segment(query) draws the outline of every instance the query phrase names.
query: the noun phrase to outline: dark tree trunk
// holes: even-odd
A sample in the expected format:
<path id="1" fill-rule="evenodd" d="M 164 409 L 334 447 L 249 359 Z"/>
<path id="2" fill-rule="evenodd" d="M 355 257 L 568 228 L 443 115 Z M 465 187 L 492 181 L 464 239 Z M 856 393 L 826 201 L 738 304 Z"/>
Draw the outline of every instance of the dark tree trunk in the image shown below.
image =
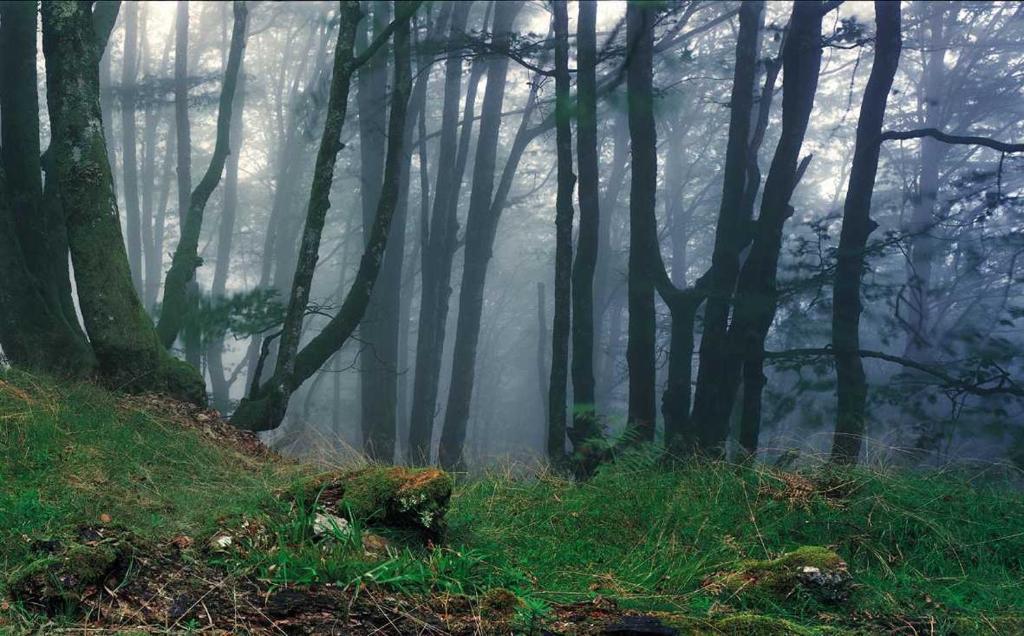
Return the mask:
<path id="1" fill-rule="evenodd" d="M 875 57 L 862 101 L 839 242 L 833 294 L 832 345 L 835 352 L 837 379 L 837 418 L 831 460 L 842 463 L 855 463 L 861 451 L 864 432 L 867 385 L 860 354 L 859 328 L 861 309 L 861 279 L 868 237 L 878 225 L 870 217 L 870 208 L 879 159 L 881 131 L 888 97 L 898 65 L 902 45 L 900 3 L 879 0 L 875 2 L 876 24 Z"/>
<path id="2" fill-rule="evenodd" d="M 352 52 L 360 12 L 357 2 L 346 1 L 342 6 L 327 119 L 317 158 L 299 257 L 291 292 L 274 376 L 261 386 L 254 386 L 249 398 L 241 402 L 233 417 L 236 426 L 251 430 L 270 430 L 277 427 L 283 419 L 291 394 L 324 365 L 348 340 L 364 316 L 383 261 L 393 216 L 397 207 L 404 161 L 404 134 L 407 105 L 411 89 L 409 21 L 419 2 L 401 3 L 396 18 L 360 56 L 354 58 Z M 374 223 L 354 281 L 339 311 L 318 334 L 299 352 L 298 345 L 326 215 L 330 205 L 329 197 L 337 155 L 341 148 L 340 132 L 344 121 L 351 76 L 388 38 L 393 31 L 395 38 L 394 86 L 388 124 L 388 143 L 383 184 Z"/>
<path id="3" fill-rule="evenodd" d="M 141 295 L 143 291 L 143 275 L 141 217 L 139 202 L 139 189 L 136 129 L 136 81 L 138 65 L 138 41 L 139 37 L 138 20 L 138 4 L 130 1 L 126 6 L 124 15 L 125 35 L 121 85 L 122 164 L 123 170 L 126 220 L 127 248 L 133 283 L 137 294 Z"/>
<path id="4" fill-rule="evenodd" d="M 433 206 L 430 218 L 424 218 L 421 230 L 421 257 L 422 281 L 407 460 L 412 465 L 429 464 L 431 457 L 431 445 L 441 367 L 450 292 L 450 282 L 456 242 L 458 197 L 455 193 L 462 178 L 462 170 L 441 169 L 457 163 L 458 122 L 463 62 L 459 56 L 450 56 L 446 62 L 441 130 Z M 449 41 L 457 41 L 465 36 L 465 28 L 471 3 L 445 3 L 439 20 L 442 24 L 450 18 Z M 471 124 L 464 121 L 463 137 L 467 142 Z M 467 94 L 467 111 L 472 112 L 474 105 Z"/>
<path id="5" fill-rule="evenodd" d="M 188 198 L 188 211 L 182 225 L 181 235 L 165 280 L 163 304 L 157 330 L 165 347 L 171 347 L 184 326 L 190 309 L 198 299 L 190 300 L 189 287 L 194 281 L 195 270 L 202 262 L 198 255 L 198 246 L 206 204 L 222 177 L 230 146 L 230 129 L 234 97 L 245 49 L 248 11 L 243 1 L 234 2 L 234 19 L 230 51 L 225 71 L 218 112 L 216 144 L 208 168 L 198 185 Z M 182 164 L 179 156 L 179 175 Z"/>
<path id="6" fill-rule="evenodd" d="M 573 172 L 572 159 L 570 80 L 568 65 L 568 14 L 565 0 L 554 0 L 552 4 L 553 20 L 556 94 L 555 105 L 557 172 L 554 302 L 552 334 L 552 355 L 549 386 L 547 453 L 552 464 L 559 465 L 565 460 L 566 410 L 571 320 L 571 290 L 573 248 L 572 241 L 573 211 L 572 200 L 576 177 Z M 589 383 L 592 388 L 592 372 Z"/>
<path id="7" fill-rule="evenodd" d="M 483 293 L 498 220 L 503 203 L 500 184 L 498 196 L 494 196 L 494 180 L 498 140 L 509 59 L 500 53 L 487 62 L 487 82 L 483 101 L 465 238 L 463 277 L 459 300 L 459 310 L 453 354 L 453 365 L 449 394 L 439 449 L 439 461 L 446 469 L 461 466 L 473 387 L 477 345 L 483 306 Z M 510 1 L 496 4 L 492 31 L 497 48 L 507 46 L 515 19 L 522 7 L 522 2 Z M 516 141 L 507 163 L 518 162 Z M 502 174 L 503 182 L 508 172 Z"/>
<path id="8" fill-rule="evenodd" d="M 823 13 L 820 2 L 801 2 L 794 5 L 782 56 L 786 85 L 783 95 L 782 129 L 765 184 L 759 215 L 754 227 L 752 246 L 739 275 L 736 304 L 727 346 L 729 356 L 723 397 L 730 403 L 734 401 L 742 372 L 743 400 L 739 442 L 748 455 L 755 455 L 760 428 L 760 407 L 764 383 L 764 343 L 777 309 L 776 279 L 784 223 L 793 213 L 790 203 L 791 195 L 806 165 L 798 162 L 817 90 L 821 59 L 821 29 Z"/>
<path id="9" fill-rule="evenodd" d="M 628 432 L 631 442 L 650 442 L 654 440 L 656 420 L 655 393 L 655 265 L 652 258 L 651 247 L 657 248 L 658 242 L 655 212 L 655 195 L 657 184 L 656 132 L 653 110 L 653 33 L 657 10 L 653 6 L 630 3 L 627 8 L 627 53 L 628 57 L 627 84 L 631 157 L 630 234 L 628 273 L 628 303 L 629 309 L 627 361 L 629 371 Z"/>
<path id="10" fill-rule="evenodd" d="M 395 441 L 397 386 L 397 303 L 399 291 L 401 267 L 404 254 L 405 206 L 400 203 L 392 221 L 391 237 L 366 315 L 360 325 L 360 335 L 364 350 L 359 359 L 361 396 L 361 425 L 364 452 L 371 458 L 389 463 L 393 461 Z M 360 165 L 360 187 L 362 207 L 364 241 L 372 229 L 383 177 L 387 105 L 387 52 L 381 51 L 359 69 L 357 102 L 359 109 Z M 375 37 L 388 25 L 388 2 L 378 0 L 372 3 L 372 33 Z M 360 34 L 365 39 L 366 28 Z"/>
<path id="11" fill-rule="evenodd" d="M 36 2 L 19 2 L 0 3 L 0 134 L 3 144 L 0 154 L 0 165 L 8 177 L 3 216 L 5 243 L 5 270 L 0 276 L 11 276 L 10 285 L 32 286 L 35 291 L 21 299 L 10 299 L 6 325 L 22 325 L 13 332 L 25 331 L 25 342 L 35 340 L 31 347 L 9 345 L 8 354 L 15 363 L 63 375 L 78 376 L 89 374 L 96 362 L 75 315 L 68 275 L 68 255 L 63 211 L 57 201 L 55 184 L 48 182 L 45 194 L 43 188 L 40 155 L 36 59 L 37 9 Z M 36 331 L 50 335 L 47 339 L 35 339 L 27 335 Z M 8 331 L 4 341 L 23 338 Z M 29 313 L 22 313 L 18 307 L 34 307 Z M 22 305 L 31 297 L 33 302 Z"/>
<path id="12" fill-rule="evenodd" d="M 89 337 L 105 381 L 120 388 L 162 390 L 199 403 L 205 400 L 203 381 L 194 370 L 172 359 L 161 346 L 152 324 L 134 290 L 121 230 L 101 120 L 98 66 L 100 52 L 87 5 L 71 2 L 53 2 L 42 5 L 44 53 L 47 65 L 47 95 L 52 131 L 55 174 L 67 220 L 69 239 L 81 309 Z"/>
<path id="13" fill-rule="evenodd" d="M 733 293 L 740 267 L 740 252 L 749 243 L 752 208 L 744 205 L 744 194 L 747 183 L 755 79 L 764 1 L 742 2 L 740 9 L 740 32 L 737 40 L 735 69 L 730 104 L 731 109 L 722 198 L 717 225 L 711 265 L 707 280 L 707 296 L 700 349 L 698 375 L 691 421 L 698 423 L 698 440 L 701 450 L 719 456 L 724 450 L 732 404 L 725 394 L 725 378 L 728 363 L 727 328 Z"/>
<path id="14" fill-rule="evenodd" d="M 87 345 L 70 331 L 62 315 L 55 312 L 42 296 L 34 278 L 27 269 L 14 227 L 13 216 L 4 171 L 0 165 L 0 345 L 10 361 L 19 367 L 61 375 L 82 376 L 90 372 L 95 361 Z"/>
<path id="15" fill-rule="evenodd" d="M 570 437 L 576 450 L 581 450 L 584 441 L 601 435 L 596 408 L 594 361 L 595 324 L 594 309 L 594 282 L 600 238 L 599 198 L 600 194 L 597 125 L 596 69 L 597 61 L 596 34 L 597 0 L 583 0 L 579 5 L 577 33 L 578 64 L 577 79 L 577 153 L 579 168 L 578 194 L 580 207 L 579 236 L 572 277 L 572 342 L 573 422 Z"/>

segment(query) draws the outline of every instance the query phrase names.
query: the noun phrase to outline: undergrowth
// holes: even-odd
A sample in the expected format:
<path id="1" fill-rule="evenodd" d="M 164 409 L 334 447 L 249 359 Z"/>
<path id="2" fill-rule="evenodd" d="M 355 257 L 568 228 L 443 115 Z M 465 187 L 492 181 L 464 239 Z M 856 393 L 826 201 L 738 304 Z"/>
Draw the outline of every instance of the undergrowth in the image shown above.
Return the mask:
<path id="1" fill-rule="evenodd" d="M 0 598 L 6 581 L 33 563 L 32 541 L 65 537 L 82 525 L 122 526 L 143 541 L 166 542 L 179 535 L 194 537 L 199 547 L 217 531 L 249 523 L 262 528 L 261 538 L 228 553 L 203 556 L 233 573 L 252 575 L 272 585 L 330 583 L 358 592 L 363 585 L 378 585 L 401 593 L 466 595 L 482 599 L 500 590 L 510 590 L 519 604 L 514 625 L 527 632 L 560 604 L 607 597 L 630 609 L 699 618 L 760 616 L 784 619 L 811 633 L 888 630 L 900 625 L 925 626 L 937 633 L 1024 633 L 1024 498 L 1009 477 L 983 471 L 907 472 L 819 467 L 798 473 L 720 463 L 665 467 L 653 453 L 638 452 L 600 470 L 585 484 L 550 474 L 518 479 L 498 472 L 459 481 L 452 500 L 445 543 L 426 546 L 356 520 L 329 542 L 314 537 L 312 517 L 317 504 L 280 496 L 313 471 L 300 465 L 248 457 L 150 413 L 125 409 L 113 395 L 89 385 L 63 385 L 11 371 L 0 376 L 0 576 Z M 719 575 L 766 563 L 807 545 L 829 549 L 846 561 L 855 583 L 850 600 L 833 606 L 798 592 L 783 596 L 768 590 L 722 590 L 710 583 Z M 385 553 L 370 556 L 361 549 L 364 535 L 382 533 L 390 542 Z"/>

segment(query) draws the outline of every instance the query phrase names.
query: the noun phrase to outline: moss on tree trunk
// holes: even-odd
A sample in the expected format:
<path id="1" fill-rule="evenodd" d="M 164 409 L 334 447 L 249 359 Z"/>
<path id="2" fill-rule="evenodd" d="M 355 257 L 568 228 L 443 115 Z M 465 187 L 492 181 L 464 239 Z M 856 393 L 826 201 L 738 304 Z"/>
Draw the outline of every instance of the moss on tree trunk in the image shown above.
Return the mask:
<path id="1" fill-rule="evenodd" d="M 88 4 L 63 1 L 42 4 L 43 47 L 47 65 L 47 97 L 53 137 L 51 144 L 61 202 L 66 212 L 69 242 L 82 314 L 103 381 L 118 388 L 161 391 L 192 401 L 204 400 L 203 380 L 197 371 L 171 358 L 159 343 L 155 330 L 134 289 L 121 230 L 101 118 L 98 62 L 100 53 Z"/>

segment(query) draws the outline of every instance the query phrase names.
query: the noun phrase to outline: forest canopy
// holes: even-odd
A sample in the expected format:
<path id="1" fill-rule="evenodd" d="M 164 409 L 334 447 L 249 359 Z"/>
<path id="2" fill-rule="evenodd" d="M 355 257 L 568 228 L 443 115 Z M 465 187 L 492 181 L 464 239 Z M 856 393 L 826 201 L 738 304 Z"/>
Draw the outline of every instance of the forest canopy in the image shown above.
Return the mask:
<path id="1" fill-rule="evenodd" d="M 383 462 L 460 468 L 536 458 L 584 477 L 628 448 L 651 447 L 673 459 L 700 457 L 778 461 L 803 453 L 843 463 L 894 461 L 914 464 L 980 459 L 1024 464 L 1024 289 L 1024 112 L 1024 8 L 1012 2 L 552 1 L 74 2 L 44 0 L 0 3 L 0 350 L 15 368 L 213 406 L 235 425 L 292 455 L 357 452 Z"/>

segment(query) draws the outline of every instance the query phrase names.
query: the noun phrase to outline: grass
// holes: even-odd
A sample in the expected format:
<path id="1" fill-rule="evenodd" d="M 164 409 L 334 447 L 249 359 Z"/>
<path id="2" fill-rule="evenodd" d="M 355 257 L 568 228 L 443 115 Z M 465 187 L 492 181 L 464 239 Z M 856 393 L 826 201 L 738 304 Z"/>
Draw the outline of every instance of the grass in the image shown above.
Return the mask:
<path id="1" fill-rule="evenodd" d="M 485 605 L 508 589 L 519 600 L 515 624 L 525 631 L 564 603 L 606 598 L 638 611 L 671 613 L 678 621 L 716 617 L 718 633 L 848 633 L 853 629 L 885 631 L 910 624 L 935 633 L 1024 633 L 1024 499 L 1013 477 L 994 471 L 914 473 L 863 469 L 788 471 L 720 463 L 665 468 L 650 453 L 636 452 L 582 484 L 548 474 L 526 479 L 496 473 L 459 481 L 448 515 L 449 537 L 444 546 L 422 547 L 397 535 L 385 556 L 368 558 L 359 547 L 364 533 L 379 532 L 355 519 L 351 531 L 326 548 L 313 540 L 311 504 L 280 496 L 312 473 L 308 467 L 250 458 L 153 414 L 125 408 L 112 394 L 88 385 L 64 385 L 10 371 L 0 378 L 0 571 L 0 596 L 7 581 L 33 564 L 32 539 L 68 537 L 77 526 L 102 523 L 126 528 L 143 540 L 164 542 L 183 534 L 202 542 L 220 529 L 248 520 L 265 528 L 264 538 L 210 559 L 234 573 L 246 573 L 275 584 L 327 582 L 358 588 L 368 582 L 408 594 L 440 593 L 475 596 Z M 758 570 L 788 561 L 786 555 L 811 545 L 829 549 L 846 561 L 855 583 L 851 598 L 841 606 L 824 603 L 802 592 L 714 585 L 725 574 Z"/>

